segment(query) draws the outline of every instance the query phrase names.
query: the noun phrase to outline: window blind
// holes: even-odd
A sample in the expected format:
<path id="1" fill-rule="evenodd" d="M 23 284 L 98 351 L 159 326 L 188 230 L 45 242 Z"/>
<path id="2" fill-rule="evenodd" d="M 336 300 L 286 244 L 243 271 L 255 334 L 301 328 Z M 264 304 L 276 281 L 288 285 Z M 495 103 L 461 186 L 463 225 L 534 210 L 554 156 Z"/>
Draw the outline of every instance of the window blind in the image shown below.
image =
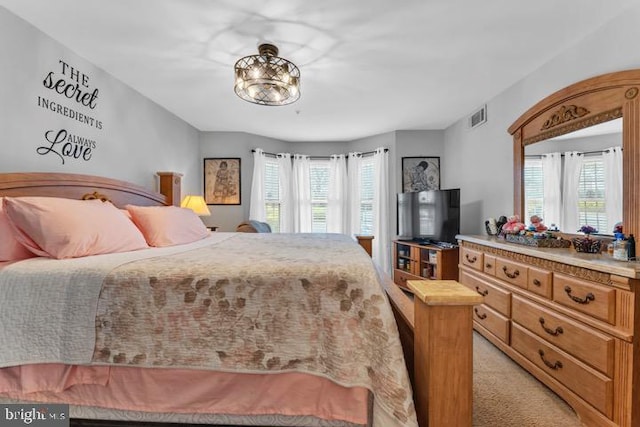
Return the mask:
<path id="1" fill-rule="evenodd" d="M 329 162 L 325 160 L 312 160 L 310 164 L 310 179 L 312 207 L 312 232 L 317 233 L 325 233 L 327 230 L 327 219 L 328 199 L 329 179 L 330 169 Z"/>
<path id="2" fill-rule="evenodd" d="M 271 227 L 273 232 L 280 232 L 280 206 L 281 202 L 279 184 L 279 166 L 276 161 L 270 159 L 266 159 L 265 164 L 265 174 L 264 178 L 265 192 L 265 199 L 266 221 Z"/>
<path id="3" fill-rule="evenodd" d="M 579 217 L 581 225 L 590 225 L 603 232 L 609 229 L 607 222 L 605 205 L 604 165 L 603 158 L 600 156 L 584 158 L 580 179 L 578 192 L 579 198 Z"/>
<path id="4" fill-rule="evenodd" d="M 524 169 L 525 213 L 526 217 L 520 219 L 527 224 L 531 216 L 536 215 L 543 217 L 544 201 L 544 177 L 542 161 L 541 159 L 525 159 Z"/>
<path id="5" fill-rule="evenodd" d="M 361 175 L 361 192 L 360 215 L 360 234 L 365 235 L 373 235 L 373 209 L 374 187 L 374 169 L 373 158 L 367 158 L 362 160 Z"/>

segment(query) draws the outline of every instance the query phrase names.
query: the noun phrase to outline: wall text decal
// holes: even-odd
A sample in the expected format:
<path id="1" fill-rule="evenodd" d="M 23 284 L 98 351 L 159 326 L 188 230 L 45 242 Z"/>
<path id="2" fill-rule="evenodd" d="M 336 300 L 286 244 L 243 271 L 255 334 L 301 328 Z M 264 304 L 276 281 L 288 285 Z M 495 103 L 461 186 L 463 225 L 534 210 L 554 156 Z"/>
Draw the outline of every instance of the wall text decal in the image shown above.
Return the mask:
<path id="1" fill-rule="evenodd" d="M 96 146 L 96 142 L 79 136 L 68 133 L 64 128 L 57 132 L 50 130 L 45 132 L 45 138 L 49 145 L 41 146 L 36 149 L 37 153 L 41 155 L 54 154 L 58 156 L 61 160 L 63 165 L 65 164 L 65 157 L 69 158 L 80 159 L 87 161 L 91 160 L 92 151 Z"/>
<path id="2" fill-rule="evenodd" d="M 52 99 L 42 96 L 38 96 L 37 105 L 42 108 L 70 119 L 75 123 L 79 123 L 98 130 L 103 130 L 103 122 L 94 116 L 77 110 L 66 105 L 62 102 L 75 101 L 75 108 L 87 108 L 94 111 L 98 105 L 99 95 L 99 88 L 90 88 L 88 75 L 63 60 L 58 60 L 58 72 L 49 71 L 42 81 L 43 86 L 53 92 L 58 99 Z M 45 143 L 35 149 L 38 155 L 57 155 L 64 166 L 65 158 L 88 161 L 93 157 L 93 152 L 97 147 L 97 142 L 92 139 L 78 135 L 67 129 L 63 128 L 58 130 L 49 129 L 44 132 Z"/>
<path id="3" fill-rule="evenodd" d="M 75 101 L 91 109 L 95 109 L 98 96 L 99 89 L 95 88 L 92 92 L 88 92 L 90 89 L 88 83 L 89 77 L 83 73 L 61 60 L 59 62 L 62 66 L 62 75 L 65 77 L 56 77 L 53 71 L 50 71 L 44 79 L 43 84 L 45 87 L 65 96 L 70 99 L 75 99 Z M 64 80 L 68 75 L 75 83 Z"/>

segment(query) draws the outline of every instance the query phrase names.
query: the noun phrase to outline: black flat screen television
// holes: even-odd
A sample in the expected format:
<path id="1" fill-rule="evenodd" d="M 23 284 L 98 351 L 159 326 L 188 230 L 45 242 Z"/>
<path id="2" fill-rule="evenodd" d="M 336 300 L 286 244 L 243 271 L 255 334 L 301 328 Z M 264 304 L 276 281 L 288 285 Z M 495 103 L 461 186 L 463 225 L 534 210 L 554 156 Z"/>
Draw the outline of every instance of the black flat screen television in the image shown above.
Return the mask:
<path id="1" fill-rule="evenodd" d="M 402 193 L 397 193 L 397 231 L 399 240 L 409 240 L 427 243 L 436 243 L 443 242 L 452 244 L 456 243 L 455 235 L 459 234 L 460 220 L 460 189 L 448 189 L 446 190 L 430 190 L 418 192 Z"/>

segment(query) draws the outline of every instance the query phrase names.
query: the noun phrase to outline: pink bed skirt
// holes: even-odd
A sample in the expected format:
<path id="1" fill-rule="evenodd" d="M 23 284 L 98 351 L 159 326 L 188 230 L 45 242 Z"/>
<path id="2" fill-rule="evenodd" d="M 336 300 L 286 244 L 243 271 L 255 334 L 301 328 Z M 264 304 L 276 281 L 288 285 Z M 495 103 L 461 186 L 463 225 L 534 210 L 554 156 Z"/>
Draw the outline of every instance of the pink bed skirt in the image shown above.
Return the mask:
<path id="1" fill-rule="evenodd" d="M 313 416 L 328 420 L 339 420 L 357 424 L 367 425 L 369 392 L 366 388 L 358 387 L 349 388 L 338 385 L 327 379 L 306 373 L 244 374 L 180 369 L 92 366 L 73 366 L 57 364 L 35 364 L 0 369 L 0 393 L 7 397 L 26 401 L 55 402 L 102 407 L 112 409 L 170 413 L 213 413 L 235 415 L 268 415 L 277 414 L 297 416 Z"/>

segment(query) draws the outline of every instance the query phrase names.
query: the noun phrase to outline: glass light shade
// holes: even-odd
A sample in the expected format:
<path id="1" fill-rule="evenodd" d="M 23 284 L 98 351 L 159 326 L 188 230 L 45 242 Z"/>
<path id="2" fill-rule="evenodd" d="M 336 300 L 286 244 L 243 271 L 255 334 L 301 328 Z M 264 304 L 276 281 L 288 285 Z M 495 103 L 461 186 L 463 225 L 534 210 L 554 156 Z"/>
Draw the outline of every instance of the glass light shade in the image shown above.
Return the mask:
<path id="1" fill-rule="evenodd" d="M 252 55 L 244 57 L 237 61 L 234 68 L 235 72 L 235 93 L 241 98 L 249 102 L 264 105 L 286 105 L 294 102 L 300 98 L 300 72 L 297 66 L 286 59 L 278 57 L 278 49 L 272 44 L 261 44 L 259 48 L 259 55 Z"/>
<path id="2" fill-rule="evenodd" d="M 183 198 L 181 203 L 181 207 L 190 209 L 200 216 L 210 216 L 211 214 L 205 201 L 202 196 L 192 195 L 188 195 Z"/>

